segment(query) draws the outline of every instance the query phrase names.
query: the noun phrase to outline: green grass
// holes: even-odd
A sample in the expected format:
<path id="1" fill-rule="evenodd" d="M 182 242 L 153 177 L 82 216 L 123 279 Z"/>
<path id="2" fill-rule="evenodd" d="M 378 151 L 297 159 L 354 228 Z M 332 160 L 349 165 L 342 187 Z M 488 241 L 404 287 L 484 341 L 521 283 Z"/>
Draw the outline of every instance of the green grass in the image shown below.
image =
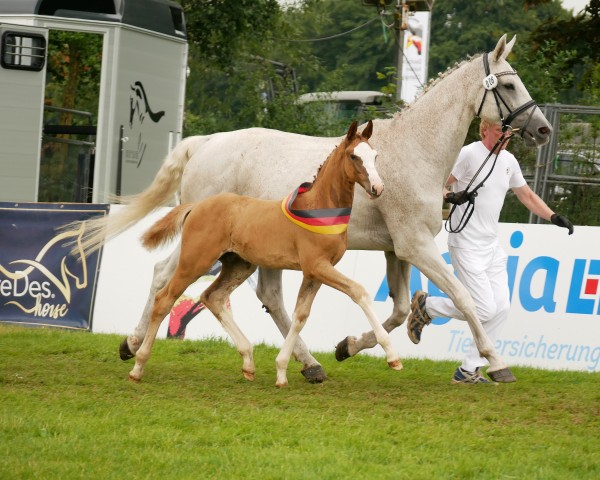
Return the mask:
<path id="1" fill-rule="evenodd" d="M 320 386 L 307 383 L 300 374 L 301 365 L 291 362 L 288 374 L 289 388 L 275 388 L 275 348 L 262 345 L 255 347 L 256 380 L 250 384 L 241 376 L 241 358 L 228 343 L 220 340 L 196 341 L 158 340 L 141 384 L 133 384 L 126 379 L 134 361 L 121 362 L 117 352 L 121 336 L 41 329 L 29 329 L 0 325 L 0 479 L 274 479 L 600 479 L 600 375 L 596 373 L 546 371 L 528 368 L 512 368 L 519 380 L 516 384 L 457 386 L 448 383 L 456 363 L 406 359 L 401 373 L 389 369 L 383 359 L 362 355 L 338 364 L 331 353 L 315 354 L 331 378 Z"/>

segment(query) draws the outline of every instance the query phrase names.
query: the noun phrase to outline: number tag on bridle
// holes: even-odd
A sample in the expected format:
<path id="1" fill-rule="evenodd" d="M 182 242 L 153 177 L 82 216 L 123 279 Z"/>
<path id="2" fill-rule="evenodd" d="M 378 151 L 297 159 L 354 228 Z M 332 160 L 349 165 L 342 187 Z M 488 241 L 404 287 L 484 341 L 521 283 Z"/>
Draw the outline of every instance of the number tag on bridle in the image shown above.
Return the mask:
<path id="1" fill-rule="evenodd" d="M 483 79 L 483 85 L 486 90 L 492 90 L 498 86 L 498 81 L 496 75 L 492 74 L 489 75 Z"/>

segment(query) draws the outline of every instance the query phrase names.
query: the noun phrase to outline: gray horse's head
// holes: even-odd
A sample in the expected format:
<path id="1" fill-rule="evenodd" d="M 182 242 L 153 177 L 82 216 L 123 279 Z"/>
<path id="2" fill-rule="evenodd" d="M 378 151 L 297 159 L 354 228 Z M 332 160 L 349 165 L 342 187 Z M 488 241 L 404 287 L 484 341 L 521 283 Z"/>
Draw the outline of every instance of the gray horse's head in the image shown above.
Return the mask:
<path id="1" fill-rule="evenodd" d="M 482 118 L 494 122 L 502 121 L 505 126 L 517 129 L 516 133 L 522 137 L 526 145 L 532 147 L 538 147 L 548 143 L 553 129 L 550 124 L 533 100 L 517 73 L 506 60 L 516 41 L 516 36 L 507 44 L 505 35 L 503 35 L 492 52 L 481 57 L 482 64 L 481 71 L 482 84 L 478 115 Z"/>

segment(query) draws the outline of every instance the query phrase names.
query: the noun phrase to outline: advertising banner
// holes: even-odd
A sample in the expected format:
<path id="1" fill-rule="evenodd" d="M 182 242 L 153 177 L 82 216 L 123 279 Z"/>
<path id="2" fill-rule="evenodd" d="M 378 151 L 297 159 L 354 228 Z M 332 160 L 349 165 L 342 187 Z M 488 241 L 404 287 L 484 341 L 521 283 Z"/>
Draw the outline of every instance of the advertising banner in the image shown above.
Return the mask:
<path id="1" fill-rule="evenodd" d="M 74 221 L 108 215 L 109 205 L 86 204 L 30 203 L 0 203 L 0 322 L 57 327 L 91 331 L 92 323 L 92 313 L 101 251 L 87 256 L 81 247 L 81 240 L 85 226 L 73 232 L 60 232 L 57 228 Z M 76 254 L 70 253 L 75 246 Z"/>
<path id="2" fill-rule="evenodd" d="M 419 11 L 410 15 L 408 22 L 408 29 L 404 31 L 404 40 L 402 70 L 401 97 L 405 102 L 410 103 L 414 100 L 423 87 L 427 82 L 427 77 L 428 55 L 430 31 L 431 12 Z"/>

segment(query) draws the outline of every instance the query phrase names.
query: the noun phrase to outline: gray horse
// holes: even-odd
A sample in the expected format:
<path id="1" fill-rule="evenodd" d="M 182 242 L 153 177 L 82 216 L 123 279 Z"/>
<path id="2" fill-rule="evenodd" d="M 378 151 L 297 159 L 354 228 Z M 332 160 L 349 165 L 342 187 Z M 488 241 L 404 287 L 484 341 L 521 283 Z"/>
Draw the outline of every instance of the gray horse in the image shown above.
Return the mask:
<path id="1" fill-rule="evenodd" d="M 371 144 L 380 154 L 378 169 L 386 185 L 386 194 L 373 201 L 359 188 L 356 193 L 352 217 L 348 232 L 348 249 L 383 250 L 386 257 L 388 282 L 394 303 L 393 312 L 383 325 L 388 332 L 403 323 L 410 310 L 409 285 L 410 264 L 414 265 L 451 298 L 466 318 L 479 351 L 490 363 L 487 375 L 500 382 L 515 381 L 510 371 L 497 353 L 478 320 L 474 304 L 467 291 L 446 266 L 433 240 L 441 228 L 442 189 L 466 136 L 470 124 L 475 116 L 494 121 L 502 121 L 520 134 L 527 146 L 538 147 L 547 143 L 552 132 L 551 126 L 532 100 L 521 80 L 506 60 L 516 39 L 507 43 L 505 34 L 492 51 L 463 61 L 434 80 L 413 104 L 390 119 L 375 121 Z M 128 199 L 128 206 L 115 215 L 93 221 L 88 225 L 87 250 L 98 248 L 105 240 L 121 232 L 158 207 L 171 201 L 179 189 L 181 203 L 194 202 L 223 191 L 270 199 L 282 199 L 302 182 L 311 179 L 319 163 L 343 138 L 312 137 L 259 128 L 185 138 L 168 155 L 152 184 L 140 194 Z M 177 264 L 179 253 L 178 247 L 169 258 L 156 265 L 148 302 L 133 336 L 128 337 L 121 346 L 121 359 L 130 358 L 138 349 L 145 335 L 156 292 L 166 284 Z M 291 322 L 284 308 L 281 287 L 281 271 L 260 269 L 257 295 L 285 337 Z M 311 381 L 322 381 L 327 375 L 299 338 L 294 350 L 294 357 L 304 365 L 302 372 Z M 348 337 L 337 345 L 336 357 L 341 360 L 376 345 L 376 337 L 371 330 L 359 338 Z"/>

